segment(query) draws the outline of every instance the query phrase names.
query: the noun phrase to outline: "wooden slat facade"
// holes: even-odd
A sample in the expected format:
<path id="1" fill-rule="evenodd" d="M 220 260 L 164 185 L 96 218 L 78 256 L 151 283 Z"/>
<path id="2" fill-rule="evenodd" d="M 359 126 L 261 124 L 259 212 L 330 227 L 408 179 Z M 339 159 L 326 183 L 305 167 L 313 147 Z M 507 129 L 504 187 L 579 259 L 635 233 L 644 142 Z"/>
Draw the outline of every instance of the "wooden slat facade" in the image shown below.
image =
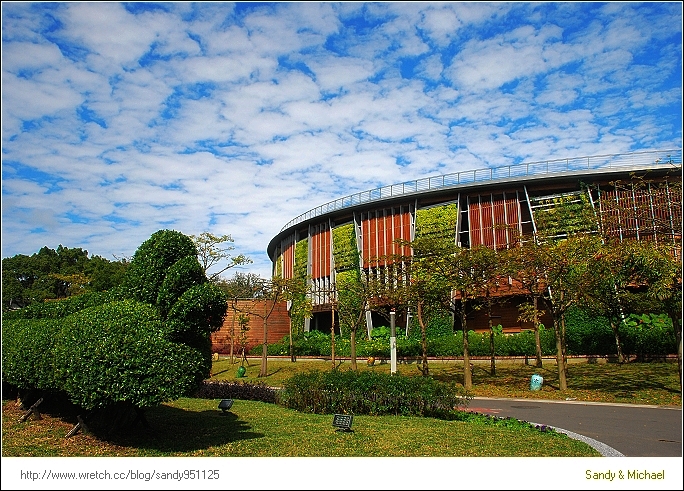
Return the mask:
<path id="1" fill-rule="evenodd" d="M 410 254 L 410 248 L 396 244 L 396 239 L 402 239 L 408 241 L 412 240 L 411 233 L 412 216 L 408 206 L 394 208 L 369 212 L 361 214 L 361 236 L 363 268 L 367 269 L 386 265 L 392 262 L 390 255 L 406 255 Z"/>

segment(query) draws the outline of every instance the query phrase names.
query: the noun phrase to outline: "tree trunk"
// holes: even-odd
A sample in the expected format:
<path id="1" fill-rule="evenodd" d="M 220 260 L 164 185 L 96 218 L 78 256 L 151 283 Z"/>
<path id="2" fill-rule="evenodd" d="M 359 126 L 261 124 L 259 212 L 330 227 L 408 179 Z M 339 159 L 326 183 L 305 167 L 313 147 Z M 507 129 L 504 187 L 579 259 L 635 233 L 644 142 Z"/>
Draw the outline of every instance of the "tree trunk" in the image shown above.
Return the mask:
<path id="1" fill-rule="evenodd" d="M 487 291 L 486 299 L 487 305 L 488 322 L 489 330 L 490 352 L 490 375 L 494 377 L 496 373 L 495 356 L 495 352 L 494 335 L 492 317 L 492 311 L 491 300 L 489 296 L 489 292 Z"/>
<path id="2" fill-rule="evenodd" d="M 331 311 L 331 355 L 332 365 L 333 371 L 336 367 L 335 352 L 335 312 L 334 307 Z"/>
<path id="3" fill-rule="evenodd" d="M 350 338 L 350 350 L 351 366 L 352 370 L 357 371 L 357 366 L 356 343 L 356 326 L 351 329 Z"/>
<path id="4" fill-rule="evenodd" d="M 559 390 L 563 391 L 567 390 L 567 386 L 566 373 L 565 373 L 561 338 L 562 334 L 561 329 L 560 320 L 554 312 L 553 319 L 554 329 L 556 345 L 556 352 L 557 368 L 559 380 Z"/>
<path id="5" fill-rule="evenodd" d="M 677 359 L 679 376 L 680 384 L 680 394 L 682 391 L 682 318 L 681 314 L 676 310 L 671 310 L 669 313 L 673 326 L 677 348 Z"/>
<path id="6" fill-rule="evenodd" d="M 543 367 L 542 355 L 540 334 L 539 330 L 538 311 L 538 298 L 535 296 L 533 300 L 534 304 L 534 318 L 533 318 L 535 338 L 536 363 L 536 367 L 539 368 Z"/>
<path id="7" fill-rule="evenodd" d="M 421 371 L 422 375 L 426 377 L 429 376 L 429 370 L 427 354 L 427 345 L 426 326 L 424 322 L 422 310 L 422 302 L 418 302 L 417 309 L 417 315 L 419 323 L 421 330 L 421 338 L 422 360 L 422 367 Z"/>
<path id="8" fill-rule="evenodd" d="M 234 308 L 233 310 L 233 314 L 231 323 L 230 334 L 230 340 L 231 338 L 230 347 L 230 364 L 232 365 L 234 362 L 234 356 L 235 334 L 235 319 L 237 312 Z"/>
<path id="9" fill-rule="evenodd" d="M 231 328 L 231 332 L 230 337 L 231 335 L 230 352 L 230 364 L 232 365 L 234 362 L 234 328 Z"/>
<path id="10" fill-rule="evenodd" d="M 562 353 L 563 371 L 565 375 L 566 381 L 568 377 L 567 352 L 566 339 L 566 327 L 564 314 L 561 314 L 560 318 L 561 330 L 561 341 Z"/>
<path id="11" fill-rule="evenodd" d="M 288 311 L 289 329 L 289 353 L 291 360 L 291 362 L 296 362 L 296 357 L 294 351 L 293 341 L 292 336 L 292 321 Z"/>
<path id="12" fill-rule="evenodd" d="M 618 330 L 618 325 L 612 316 L 610 319 L 610 325 L 614 335 L 616 343 L 618 360 L 618 364 L 622 364 L 626 361 L 623 354 L 621 342 Z"/>
<path id="13" fill-rule="evenodd" d="M 263 336 L 262 353 L 262 357 L 260 371 L 258 376 L 259 378 L 267 376 L 268 372 L 267 366 L 268 348 L 267 334 L 268 330 L 268 315 L 264 315 L 263 320 Z M 265 308 L 268 308 L 267 304 Z"/>
<path id="14" fill-rule="evenodd" d="M 468 334 L 466 322 L 467 322 L 466 315 L 466 306 L 465 295 L 461 291 L 461 324 L 463 335 L 464 368 L 464 388 L 468 390 L 472 389 L 472 376 L 470 364 L 469 353 Z"/>

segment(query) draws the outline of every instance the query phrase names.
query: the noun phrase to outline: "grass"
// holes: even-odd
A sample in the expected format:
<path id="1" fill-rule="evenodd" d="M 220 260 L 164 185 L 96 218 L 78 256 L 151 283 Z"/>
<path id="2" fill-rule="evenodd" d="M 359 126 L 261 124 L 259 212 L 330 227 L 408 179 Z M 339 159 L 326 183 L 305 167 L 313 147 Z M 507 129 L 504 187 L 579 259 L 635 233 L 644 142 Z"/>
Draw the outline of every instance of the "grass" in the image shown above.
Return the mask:
<path id="1" fill-rule="evenodd" d="M 568 389 L 562 392 L 558 390 L 558 375 L 555 363 L 545 360 L 543 368 L 539 369 L 531 365 L 508 362 L 497 362 L 495 377 L 491 375 L 489 361 L 478 360 L 474 363 L 472 396 L 563 400 L 571 398 L 579 401 L 677 406 L 682 405 L 677 363 L 628 363 L 620 365 L 616 363 L 569 363 Z M 231 364 L 227 358 L 214 362 L 211 380 L 238 380 L 264 383 L 271 386 L 279 386 L 288 378 L 299 371 L 312 369 L 327 370 L 332 369 L 332 362 L 318 359 L 300 359 L 295 363 L 281 359 L 268 359 L 268 376 L 259 378 L 260 359 L 250 357 L 245 377 L 237 379 L 236 374 L 238 364 Z M 463 360 L 451 361 L 429 360 L 430 375 L 439 380 L 463 384 Z M 397 372 L 405 375 L 420 376 L 416 362 L 397 364 Z M 364 360 L 358 360 L 358 370 L 373 370 L 390 373 L 390 363 L 377 363 L 369 368 Z M 529 391 L 529 383 L 533 374 L 540 374 L 544 380 L 541 391 Z M 335 364 L 341 369 L 351 369 L 350 361 Z"/>
<path id="2" fill-rule="evenodd" d="M 354 416 L 352 432 L 334 431 L 331 416 L 301 413 L 263 402 L 236 400 L 229 413 L 223 414 L 218 410 L 218 400 L 184 398 L 145 411 L 151 429 L 136 427 L 118 432 L 115 436 L 106 438 L 102 428 L 94 424 L 87 433 L 79 433 L 69 438 L 64 438 L 73 425 L 73 421 L 57 413 L 44 413 L 41 419 L 18 422 L 22 412 L 13 401 L 3 401 L 3 456 L 127 456 L 131 457 L 154 456 L 184 457 L 205 456 L 275 457 L 378 456 L 390 457 L 413 456 L 466 456 L 470 457 L 521 456 L 599 456 L 598 452 L 586 444 L 554 432 L 543 432 L 531 427 L 518 424 L 512 426 L 446 421 L 429 418 L 378 416 Z"/>
<path id="3" fill-rule="evenodd" d="M 185 398 L 146 410 L 151 429 L 136 427 L 107 436 L 104 418 L 94 420 L 87 432 L 64 438 L 76 421 L 76 413 L 44 403 L 41 419 L 18 422 L 23 412 L 13 400 L 3 401 L 2 456 L 168 456 L 179 457 L 202 456 L 267 456 L 271 457 L 376 456 L 598 456 L 597 452 L 586 444 L 552 432 L 544 432 L 516 422 L 499 421 L 497 425 L 478 422 L 447 421 L 430 418 L 356 415 L 353 422 L 353 433 L 335 432 L 330 415 L 304 414 L 264 402 L 236 400 L 228 415 L 219 413 L 217 400 Z M 681 396 L 676 363 L 645 363 L 611 364 L 573 363 L 569 365 L 568 391 L 558 391 L 556 366 L 548 361 L 542 369 L 522 364 L 498 362 L 495 376 L 489 375 L 489 362 L 475 361 L 472 396 L 554 399 L 574 398 L 581 401 L 592 401 L 681 406 Z M 235 380 L 277 386 L 298 371 L 314 369 L 327 370 L 332 368 L 332 361 L 300 359 L 295 363 L 281 359 L 269 359 L 267 376 L 259 379 L 260 359 L 250 357 L 245 377 L 238 379 L 236 374 L 239 363 L 232 364 L 224 358 L 213 363 L 212 380 Z M 440 380 L 450 380 L 462 385 L 462 361 L 436 361 L 430 360 L 430 375 Z M 536 373 L 545 377 L 542 391 L 529 391 L 529 378 Z M 406 375 L 421 376 L 415 363 L 400 363 L 397 371 Z M 391 371 L 388 363 L 377 363 L 371 367 L 359 359 L 359 370 Z M 340 369 L 350 368 L 349 360 L 337 364 Z"/>

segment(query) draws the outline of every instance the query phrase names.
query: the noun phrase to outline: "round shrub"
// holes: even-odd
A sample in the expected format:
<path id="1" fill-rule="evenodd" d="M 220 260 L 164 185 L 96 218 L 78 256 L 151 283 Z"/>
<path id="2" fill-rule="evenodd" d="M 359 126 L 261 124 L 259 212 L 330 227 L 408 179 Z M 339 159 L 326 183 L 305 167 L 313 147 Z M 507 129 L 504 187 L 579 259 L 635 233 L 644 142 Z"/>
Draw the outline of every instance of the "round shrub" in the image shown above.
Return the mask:
<path id="1" fill-rule="evenodd" d="M 66 392 L 74 403 L 86 409 L 106 407 L 115 403 L 125 401 L 140 407 L 157 405 L 167 400 L 174 400 L 195 389 L 201 363 L 201 353 L 183 344 L 174 343 L 166 339 L 167 329 L 157 311 L 148 305 L 131 300 L 111 303 L 79 312 L 64 319 L 62 332 L 54 346 L 54 365 L 57 388 Z"/>
<path id="2" fill-rule="evenodd" d="M 190 331 L 208 334 L 219 329 L 223 324 L 227 307 L 227 294 L 216 285 L 209 283 L 204 283 L 192 287 L 184 292 L 169 311 L 168 319 L 176 332 L 185 332 Z"/>
<path id="3" fill-rule="evenodd" d="M 53 360 L 51 356 L 55 342 L 61 330 L 61 322 L 51 319 L 27 320 L 29 319 L 3 320 L 2 339 L 2 371 L 3 379 L 8 383 L 19 388 L 31 388 L 51 390 L 55 388 L 55 373 Z"/>

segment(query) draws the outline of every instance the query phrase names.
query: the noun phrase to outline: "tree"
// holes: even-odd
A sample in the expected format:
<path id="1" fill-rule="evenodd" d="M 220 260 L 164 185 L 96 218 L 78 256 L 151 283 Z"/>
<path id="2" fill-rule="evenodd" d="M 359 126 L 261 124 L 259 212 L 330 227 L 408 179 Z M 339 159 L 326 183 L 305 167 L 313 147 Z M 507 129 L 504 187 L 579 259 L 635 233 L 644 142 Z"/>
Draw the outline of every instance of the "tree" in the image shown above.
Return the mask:
<path id="1" fill-rule="evenodd" d="M 230 279 L 217 279 L 216 284 L 232 299 L 250 299 L 255 297 L 256 294 L 262 290 L 265 279 L 257 274 L 251 273 L 246 273 L 236 272 Z"/>
<path id="2" fill-rule="evenodd" d="M 97 255 L 93 255 L 84 267 L 84 273 L 88 279 L 87 289 L 90 291 L 105 291 L 120 285 L 123 281 L 128 266 L 131 261 L 124 258 L 111 261 Z"/>
<path id="3" fill-rule="evenodd" d="M 45 247 L 41 248 L 38 253 L 29 256 L 21 254 L 2 260 L 2 311 L 24 307 L 32 303 L 39 303 L 49 299 L 66 298 L 74 294 L 86 292 L 99 292 L 108 290 L 121 284 L 128 265 L 126 261 L 109 261 L 99 256 L 88 257 L 88 252 L 79 248 L 69 249 L 61 245 L 55 250 Z"/>
<path id="4" fill-rule="evenodd" d="M 677 347 L 677 354 L 680 383 L 680 392 L 682 388 L 682 258 L 682 250 L 679 244 L 661 244 L 657 247 L 653 247 L 649 244 L 640 243 L 633 246 L 631 252 L 635 270 L 635 283 L 647 286 L 646 294 L 647 298 L 654 302 L 668 314 L 672 321 Z"/>
<path id="5" fill-rule="evenodd" d="M 493 377 L 496 372 L 494 336 L 495 334 L 492 319 L 492 308 L 496 297 L 494 296 L 499 288 L 503 263 L 500 253 L 494 250 L 484 246 L 476 246 L 470 250 L 470 262 L 472 274 L 473 287 L 476 292 L 475 295 L 480 302 L 484 302 L 487 312 L 490 347 L 490 373 Z"/>
<path id="6" fill-rule="evenodd" d="M 225 292 L 230 302 L 230 308 L 236 313 L 240 311 L 237 308 L 238 299 L 253 299 L 259 295 L 263 288 L 264 283 L 266 280 L 257 274 L 236 272 L 232 278 L 227 279 L 219 278 L 214 283 Z M 235 321 L 237 316 L 238 322 L 244 317 L 233 315 L 229 333 L 230 335 L 230 359 L 231 365 L 234 361 L 234 353 L 236 339 L 240 344 L 240 338 L 236 336 L 235 327 Z M 243 357 L 245 356 L 243 351 Z"/>
<path id="7" fill-rule="evenodd" d="M 627 305 L 631 296 L 630 287 L 634 285 L 635 276 L 636 272 L 632 266 L 630 249 L 639 243 L 632 241 L 626 242 L 615 240 L 610 240 L 597 247 L 597 252 L 592 256 L 588 258 L 589 266 L 586 270 L 587 276 L 586 286 L 579 300 L 581 305 L 597 316 L 607 317 L 615 338 L 618 359 L 618 363 L 624 363 L 625 359 L 619 332 L 619 327 L 625 319 L 624 310 Z"/>
<path id="8" fill-rule="evenodd" d="M 520 321 L 532 321 L 535 338 L 535 348 L 536 366 L 540 369 L 543 365 L 539 327 L 539 304 L 546 290 L 546 284 L 544 276 L 545 271 L 541 247 L 536 240 L 523 241 L 519 240 L 516 245 L 505 251 L 504 270 L 512 279 L 511 288 L 517 288 L 529 297 L 530 302 L 520 307 Z"/>
<path id="9" fill-rule="evenodd" d="M 589 287 L 587 283 L 587 269 L 590 263 L 588 259 L 595 255 L 600 244 L 600 238 L 584 234 L 578 234 L 559 241 L 545 243 L 537 250 L 541 255 L 546 291 L 543 299 L 546 306 L 553 319 L 553 325 L 556 338 L 556 352 L 559 380 L 559 389 L 563 391 L 567 389 L 567 368 L 565 350 L 565 313 L 569 307 L 577 303 L 582 292 Z"/>
<path id="10" fill-rule="evenodd" d="M 299 329 L 303 329 L 303 320 L 311 316 L 312 310 L 312 304 L 309 294 L 309 289 L 307 282 L 295 277 L 283 281 L 284 287 L 283 297 L 288 306 L 289 328 L 289 352 L 291 361 L 296 363 L 296 358 L 293 341 L 293 322 L 297 322 L 300 324 Z"/>
<path id="11" fill-rule="evenodd" d="M 348 330 L 350 334 L 350 354 L 352 370 L 357 370 L 356 342 L 358 329 L 365 321 L 365 314 L 370 309 L 373 302 L 379 300 L 378 296 L 382 293 L 374 282 L 362 277 L 358 270 L 349 270 L 338 274 L 335 289 L 337 300 L 336 304 L 339 318 L 340 330 Z"/>
<path id="12" fill-rule="evenodd" d="M 218 278 L 220 274 L 233 267 L 240 265 L 252 263 L 251 259 L 243 254 L 233 256 L 231 252 L 235 249 L 234 246 L 222 246 L 226 243 L 233 243 L 234 241 L 230 235 L 224 235 L 218 236 L 206 231 L 197 236 L 193 235 L 190 236 L 194 243 L 197 249 L 197 256 L 206 273 L 211 267 L 224 260 L 228 260 L 228 264 L 218 271 L 213 273 L 208 277 L 210 281 L 214 281 Z"/>
<path id="13" fill-rule="evenodd" d="M 497 252 L 485 246 L 476 246 L 470 249 L 462 248 L 457 248 L 452 260 L 451 283 L 453 290 L 457 292 L 456 296 L 459 300 L 458 310 L 463 334 L 464 362 L 464 385 L 467 390 L 472 388 L 472 375 L 469 358 L 469 348 L 467 323 L 468 307 L 476 309 L 480 308 L 483 301 L 488 309 L 488 318 L 490 334 L 491 372 L 495 374 L 495 363 L 493 339 L 494 332 L 491 320 L 491 294 L 498 286 L 500 275 L 499 269 L 500 261 Z"/>
<path id="14" fill-rule="evenodd" d="M 454 259 L 460 251 L 456 246 L 456 228 L 459 211 L 456 204 L 421 209 L 416 211 L 416 228 L 414 240 L 408 244 L 412 250 L 401 261 L 410 267 L 407 277 L 411 279 L 407 284 L 409 303 L 415 306 L 416 314 L 421 331 L 421 341 L 423 357 L 422 370 L 423 376 L 428 376 L 427 349 L 427 319 L 437 312 L 447 310 L 451 312 L 455 321 L 459 303 L 454 293 L 454 280 L 453 271 Z"/>
<path id="15" fill-rule="evenodd" d="M 268 375 L 268 321 L 278 303 L 286 298 L 288 281 L 278 277 L 274 277 L 269 280 L 264 280 L 258 285 L 258 289 L 254 293 L 253 299 L 261 301 L 262 306 L 259 310 L 253 302 L 251 307 L 241 308 L 234 304 L 233 308 L 237 311 L 260 318 L 263 324 L 262 355 L 260 370 L 258 377 L 260 378 Z"/>
<path id="16" fill-rule="evenodd" d="M 467 326 L 468 302 L 474 291 L 474 285 L 469 282 L 472 274 L 470 264 L 470 251 L 456 246 L 453 241 L 439 234 L 426 234 L 416 238 L 411 244 L 413 249 L 413 259 L 410 263 L 410 299 L 416 306 L 416 312 L 421 330 L 423 358 L 423 376 L 428 374 L 425 311 L 432 312 L 447 308 L 454 316 L 454 324 L 458 318 L 464 336 L 463 342 L 464 354 L 464 385 L 467 390 L 473 386 L 470 368 Z"/>

